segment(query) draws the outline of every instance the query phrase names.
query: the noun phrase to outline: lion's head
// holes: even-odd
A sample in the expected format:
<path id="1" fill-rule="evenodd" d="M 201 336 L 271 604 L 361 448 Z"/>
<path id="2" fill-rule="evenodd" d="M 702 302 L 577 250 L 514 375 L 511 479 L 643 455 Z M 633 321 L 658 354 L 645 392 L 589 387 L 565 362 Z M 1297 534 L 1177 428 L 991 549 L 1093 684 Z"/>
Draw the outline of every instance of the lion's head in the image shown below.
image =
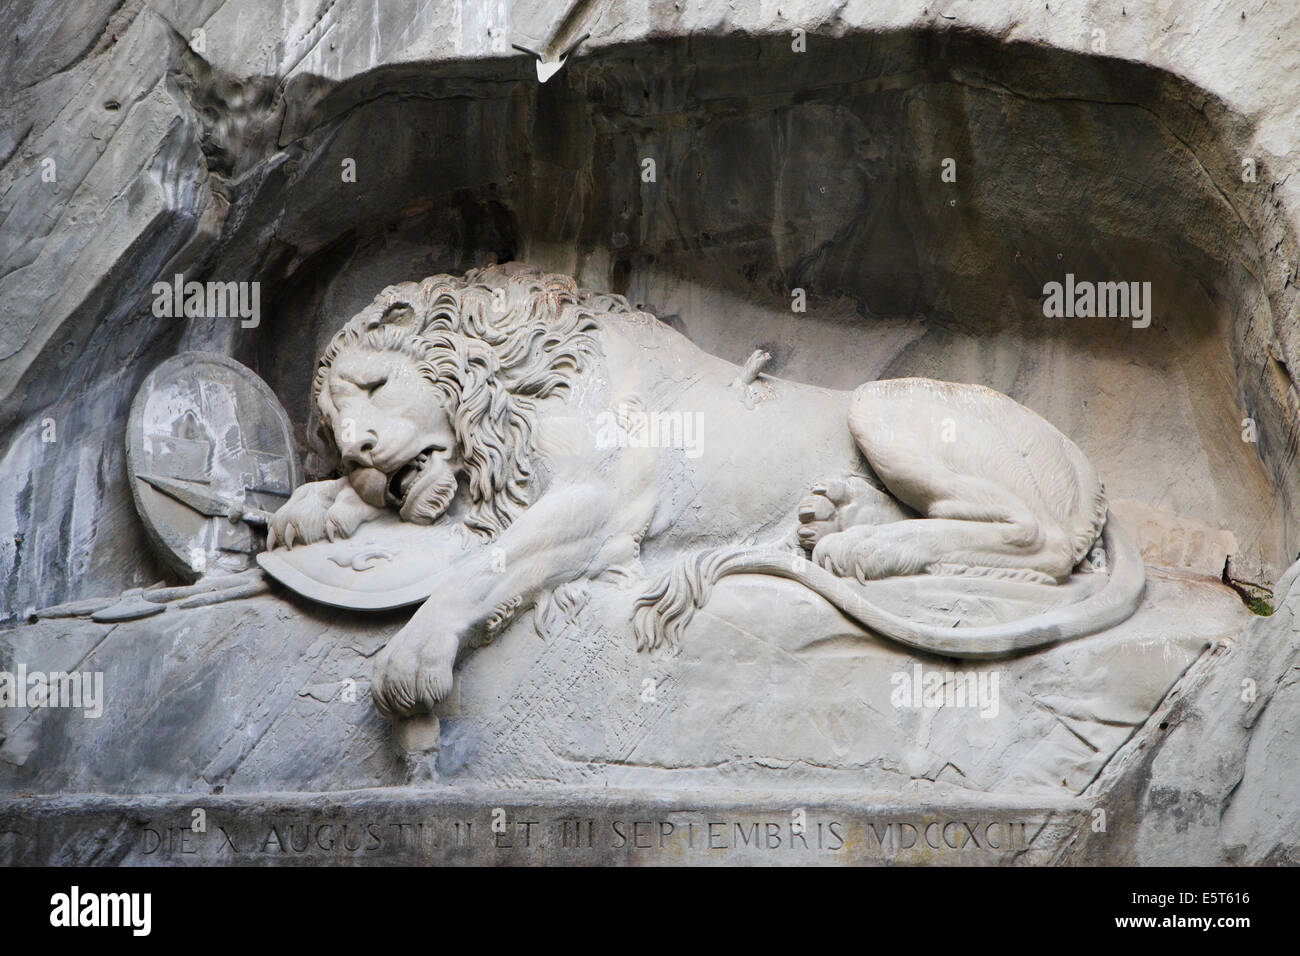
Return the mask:
<path id="1" fill-rule="evenodd" d="M 321 435 L 359 491 L 373 505 L 395 507 L 405 520 L 429 524 L 444 514 L 456 493 L 458 474 L 466 476 L 471 506 L 466 525 L 489 537 L 505 529 L 530 502 L 536 402 L 566 389 L 596 348 L 591 332 L 600 313 L 631 311 L 622 297 L 594 294 L 578 288 L 572 278 L 513 263 L 470 271 L 463 280 L 444 275 L 389 287 L 337 333 L 321 357 L 312 391 Z"/>

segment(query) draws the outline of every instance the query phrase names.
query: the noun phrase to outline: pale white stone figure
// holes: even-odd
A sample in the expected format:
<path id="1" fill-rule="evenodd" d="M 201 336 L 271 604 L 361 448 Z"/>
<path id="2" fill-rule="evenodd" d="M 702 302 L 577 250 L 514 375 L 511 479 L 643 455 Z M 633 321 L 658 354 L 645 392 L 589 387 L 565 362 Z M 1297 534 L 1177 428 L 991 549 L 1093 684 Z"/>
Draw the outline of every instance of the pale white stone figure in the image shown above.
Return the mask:
<path id="1" fill-rule="evenodd" d="M 402 717 L 425 713 L 450 690 L 456 655 L 484 628 L 496 629 L 564 584 L 636 566 L 643 550 L 676 560 L 639 600 L 633 628 L 642 647 L 675 642 L 718 578 L 731 573 L 777 574 L 809 586 L 869 629 L 915 648 L 963 658 L 1004 655 L 1095 633 L 1127 619 L 1141 600 L 1145 577 L 1139 555 L 1108 521 L 1104 488 L 1081 450 L 1046 421 L 1006 396 L 987 388 L 914 378 L 871 382 L 847 393 L 763 377 L 761 391 L 751 386 L 757 376 L 701 351 L 686 338 L 617 296 L 581 290 L 571 278 L 514 263 L 389 287 L 337 334 L 321 359 L 313 390 L 323 438 L 337 451 L 343 477 L 302 485 L 270 521 L 269 546 L 342 538 L 391 509 L 408 522 L 435 523 L 446 513 L 463 482 L 465 525 L 493 545 L 466 554 L 376 659 L 372 694 L 381 711 Z M 947 628 L 910 621 L 863 601 L 855 582 L 908 574 L 980 575 L 993 593 L 1007 582 L 1062 583 L 1099 551 L 1105 554 L 1106 583 L 1083 601 L 1003 624 Z"/>

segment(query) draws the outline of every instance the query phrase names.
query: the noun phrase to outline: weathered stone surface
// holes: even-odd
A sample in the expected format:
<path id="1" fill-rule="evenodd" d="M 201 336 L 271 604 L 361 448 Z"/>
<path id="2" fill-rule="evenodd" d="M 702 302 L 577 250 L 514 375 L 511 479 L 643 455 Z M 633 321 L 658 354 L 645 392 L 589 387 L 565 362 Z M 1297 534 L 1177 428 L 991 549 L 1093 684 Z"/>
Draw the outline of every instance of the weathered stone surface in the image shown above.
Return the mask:
<path id="1" fill-rule="evenodd" d="M 678 654 L 637 652 L 626 624 L 632 594 L 611 584 L 594 584 L 584 612 L 539 639 L 528 616 L 466 659 L 451 697 L 441 707 L 443 742 L 436 769 L 442 785 L 521 789 L 600 786 L 678 791 L 717 785 L 797 793 L 809 788 L 850 793 L 943 794 L 979 792 L 1055 799 L 1082 791 L 1207 644 L 1231 640 L 1248 614 L 1228 588 L 1213 581 L 1152 571 L 1145 606 L 1131 621 L 1109 632 L 1028 657 L 977 664 L 916 655 L 859 631 L 824 600 L 790 583 L 745 576 L 724 580 Z M 341 612 L 280 593 L 110 626 L 58 619 L 9 630 L 0 641 L 0 670 L 104 672 L 103 716 L 91 718 L 69 709 L 0 709 L 0 791 L 132 793 L 336 790 L 401 784 L 409 772 L 369 698 L 370 659 L 407 617 Z M 994 701 L 944 707 L 900 705 L 894 698 L 896 672 L 910 683 L 917 667 L 923 672 L 997 674 Z"/>
<path id="2" fill-rule="evenodd" d="M 67 621 L 57 637 L 33 627 L 8 632 L 6 645 L 54 668 L 113 654 L 110 638 L 167 641 L 167 633 L 199 634 L 225 623 L 231 630 L 198 645 L 206 654 L 170 655 L 156 678 L 137 682 L 144 690 L 130 716 L 90 744 L 91 720 L 51 712 L 6 729 L 5 760 L 12 761 L 26 742 L 27 769 L 8 766 L 6 790 L 40 791 L 41 739 L 73 741 L 78 789 L 121 796 L 12 797 L 0 803 L 0 859 L 7 863 L 539 863 L 1208 863 L 1294 862 L 1294 758 L 1284 742 L 1294 724 L 1292 682 L 1262 689 L 1255 706 L 1241 701 L 1241 673 L 1271 673 L 1295 655 L 1294 593 L 1272 619 L 1257 619 L 1240 641 L 1223 641 L 1176 684 L 1170 700 L 1145 721 L 1139 712 L 1117 716 L 1142 727 L 1080 795 L 1046 781 L 1020 782 L 1008 792 L 978 795 L 947 767 L 933 780 L 860 767 L 838 786 L 831 773 L 803 767 L 797 786 L 708 789 L 680 769 L 653 774 L 625 765 L 570 767 L 576 786 L 536 780 L 476 780 L 473 772 L 437 786 L 397 787 L 405 771 L 364 695 L 365 659 L 402 620 L 336 619 L 327 626 L 307 603 L 290 609 L 272 598 L 198 612 L 175 612 L 136 628 L 171 622 L 172 631 L 152 636 Z M 523 630 L 474 659 L 490 666 L 461 675 L 460 715 L 443 718 L 463 735 L 492 689 L 467 689 L 511 656 L 536 687 L 557 672 L 529 666 L 537 655 L 512 651 L 513 643 L 538 640 Z M 255 656 L 230 645 L 251 632 L 250 617 L 276 616 L 285 638 L 284 660 L 300 664 L 280 679 L 254 677 Z M 691 659 L 728 655 L 733 668 L 748 667 L 724 630 L 716 647 L 683 650 L 680 683 L 664 685 L 674 708 L 689 691 Z M 544 707 L 512 720 L 513 730 L 555 741 L 566 737 L 564 713 Z M 598 677 L 574 682 L 566 669 L 559 687 L 576 705 L 567 727 L 581 726 L 585 693 L 608 691 Z M 1101 651 L 1090 663 L 1111 668 L 1092 677 L 1099 686 L 1136 665 L 1153 663 Z M 762 617 L 744 586 L 721 585 L 719 598 Z M 262 796 L 259 790 L 281 789 L 277 771 L 324 792 Z M 145 767 L 127 770 L 119 749 L 144 744 L 155 754 Z M 354 705 L 338 701 L 340 679 L 352 673 L 364 689 Z M 493 767 L 522 748 L 499 737 L 496 751 L 477 754 Z M 788 829 L 798 809 L 806 811 L 808 850 Z M 770 782 L 790 776 L 759 760 L 746 769 Z M 195 806 L 208 812 L 208 834 L 187 833 Z M 498 806 L 509 824 L 499 835 L 490 828 Z M 1097 808 L 1107 810 L 1105 833 L 1095 831 Z M 249 721 L 233 733 L 219 728 L 222 720 Z M 347 647 L 332 642 L 336 626 L 347 629 Z M 1149 644 L 1156 657 L 1177 645 Z M 559 717 L 558 730 L 537 726 Z M 730 772 L 744 778 L 743 759 Z"/>
<path id="3" fill-rule="evenodd" d="M 1299 862 L 1300 813 L 1294 795 L 1300 791 L 1300 754 L 1295 745 L 1295 729 L 1300 721 L 1300 696 L 1296 690 L 1300 648 L 1298 563 L 1278 582 L 1279 606 L 1273 616 L 1254 619 L 1237 640 L 1224 645 L 1197 665 L 1093 786 L 1097 801 L 1109 807 L 1110 826 L 1106 834 L 1082 833 L 1064 859 L 1076 863 L 1224 865 L 1294 865 Z"/>
<path id="4" fill-rule="evenodd" d="M 1101 805 L 1113 815 L 1102 861 L 1133 852 L 1119 808 L 1132 776 L 1109 772 L 1108 760 L 1207 642 L 1228 644 L 1245 611 L 1222 584 L 1152 571 L 1150 606 L 1117 632 L 1002 665 L 1001 713 L 990 721 L 970 711 L 917 708 L 901 721 L 889 702 L 890 682 L 861 683 L 891 668 L 957 666 L 913 657 L 848 629 L 842 638 L 801 649 L 789 628 L 772 623 L 793 610 L 815 634 L 839 617 L 824 601 L 738 579 L 726 580 L 679 656 L 641 655 L 597 621 L 553 634 L 543 643 L 523 621 L 469 659 L 443 712 L 444 743 L 434 784 L 402 788 L 415 767 L 400 757 L 368 698 L 369 658 L 405 618 L 324 610 L 282 594 L 108 627 L 61 619 L 8 631 L 0 664 L 105 671 L 106 709 L 96 720 L 68 710 L 4 711 L 0 790 L 19 794 L 94 793 L 120 796 L 15 798 L 0 804 L 0 859 L 19 862 L 658 863 L 1051 863 L 1070 859 Z M 209 833 L 181 835 L 196 805 L 209 812 Z M 807 812 L 808 853 L 788 828 L 800 807 Z M 499 837 L 491 828 L 491 810 L 503 806 L 509 826 Z M 642 672 L 656 680 L 655 701 L 643 701 Z M 588 607 L 598 608 L 612 587 L 598 585 Z M 356 701 L 345 700 L 348 678 L 358 685 Z M 1164 846 L 1160 859 L 1188 851 Z"/>
<path id="5" fill-rule="evenodd" d="M 3 791 L 139 793 L 229 789 L 332 789 L 399 782 L 402 776 L 387 728 L 368 700 L 369 659 L 393 627 L 383 616 L 354 616 L 265 595 L 245 601 L 186 610 L 167 606 L 159 616 L 112 625 L 60 619 L 4 633 L 3 669 L 13 673 L 20 661 L 28 671 L 103 671 L 105 696 L 103 716 L 90 719 L 77 709 L 0 709 Z M 343 680 L 359 682 L 355 702 L 342 701 Z M 247 764 L 252 776 L 243 777 L 238 769 Z M 267 746 L 276 752 L 268 761 L 263 754 Z"/>
<path id="6" fill-rule="evenodd" d="M 1229 558 L 1239 553 L 1239 546 L 1232 532 L 1212 527 L 1197 521 L 1181 517 L 1174 513 L 1128 500 L 1110 501 L 1111 512 L 1119 518 L 1134 537 L 1146 563 L 1161 566 L 1185 568 L 1204 575 L 1222 577 Z"/>

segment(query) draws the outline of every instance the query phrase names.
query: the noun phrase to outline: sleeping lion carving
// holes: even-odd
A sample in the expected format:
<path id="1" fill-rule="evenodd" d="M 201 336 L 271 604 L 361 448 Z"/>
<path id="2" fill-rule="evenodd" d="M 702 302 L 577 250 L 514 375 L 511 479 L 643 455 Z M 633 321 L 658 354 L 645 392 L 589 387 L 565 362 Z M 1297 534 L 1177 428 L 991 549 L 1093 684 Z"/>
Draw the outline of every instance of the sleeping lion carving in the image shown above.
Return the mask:
<path id="1" fill-rule="evenodd" d="M 876 381 L 848 393 L 758 376 L 757 359 L 744 370 L 703 352 L 677 332 L 617 296 L 580 289 L 571 278 L 513 263 L 388 287 L 335 336 L 320 360 L 313 387 L 322 438 L 338 456 L 340 478 L 302 485 L 270 521 L 268 547 L 348 537 L 363 523 L 394 509 L 406 522 L 437 523 L 457 499 L 465 527 L 493 545 L 468 553 L 376 658 L 372 694 L 381 712 L 399 717 L 425 713 L 449 691 L 458 654 L 476 637 L 569 583 L 639 566 L 640 558 L 673 556 L 669 571 L 645 586 L 632 622 L 640 648 L 675 644 L 719 577 L 739 573 L 780 575 L 814 590 L 867 629 L 913 648 L 953 657 L 981 658 L 1012 654 L 1105 630 L 1131 616 L 1141 599 L 1145 573 L 1135 548 L 1109 523 L 1102 484 L 1080 449 L 1036 414 L 990 388 L 914 378 Z M 938 573 L 1056 584 L 1093 567 L 1108 569 L 1107 582 L 1083 600 L 1011 622 L 970 627 L 945 627 L 911 621 L 863 599 L 859 581 Z M 681 440 L 683 422 L 696 429 L 690 441 Z"/>

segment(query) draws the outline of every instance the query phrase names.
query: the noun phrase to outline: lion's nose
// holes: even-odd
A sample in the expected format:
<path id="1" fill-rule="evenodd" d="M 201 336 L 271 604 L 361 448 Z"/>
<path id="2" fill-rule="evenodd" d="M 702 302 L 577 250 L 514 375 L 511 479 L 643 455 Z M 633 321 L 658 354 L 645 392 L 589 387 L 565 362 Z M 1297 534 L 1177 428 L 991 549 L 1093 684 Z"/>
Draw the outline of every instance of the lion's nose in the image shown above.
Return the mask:
<path id="1" fill-rule="evenodd" d="M 341 454 L 345 462 L 354 466 L 373 467 L 373 454 L 376 442 L 376 436 L 372 433 L 368 433 L 351 442 L 345 442 L 340 449 Z"/>

